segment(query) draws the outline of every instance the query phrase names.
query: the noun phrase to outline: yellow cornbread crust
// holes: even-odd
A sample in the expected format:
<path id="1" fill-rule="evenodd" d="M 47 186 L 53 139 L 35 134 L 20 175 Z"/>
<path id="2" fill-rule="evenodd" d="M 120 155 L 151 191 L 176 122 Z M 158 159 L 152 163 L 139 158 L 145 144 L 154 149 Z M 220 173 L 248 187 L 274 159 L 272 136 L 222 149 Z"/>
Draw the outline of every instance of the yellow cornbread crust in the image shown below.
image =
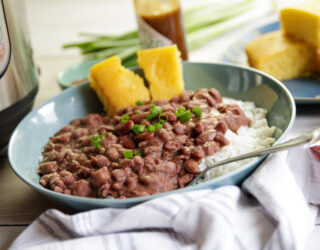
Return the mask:
<path id="1" fill-rule="evenodd" d="M 306 76 L 317 70 L 316 49 L 312 46 L 287 36 L 281 31 L 276 31 L 261 36 L 246 45 L 246 53 L 248 57 L 248 62 L 250 66 L 265 72 L 280 80 L 284 80 L 302 76 Z"/>
<path id="2" fill-rule="evenodd" d="M 148 89 L 145 87 L 143 78 L 136 74 L 132 71 L 123 67 L 121 63 L 120 57 L 114 56 L 93 66 L 90 70 L 90 84 L 97 94 L 100 100 L 103 104 L 106 112 L 110 117 L 116 114 L 116 112 L 128 106 L 134 106 L 137 100 L 145 102 L 150 101 L 150 95 Z"/>
<path id="3" fill-rule="evenodd" d="M 149 49 L 143 50 L 137 52 L 138 56 L 138 62 L 140 66 L 143 70 L 146 78 L 149 84 L 149 89 L 151 94 L 152 100 L 168 100 L 175 96 L 179 96 L 183 92 L 184 88 L 184 83 L 182 73 L 182 68 L 180 56 L 180 53 L 176 45 L 172 45 L 172 46 L 156 48 Z"/>
<path id="4" fill-rule="evenodd" d="M 284 32 L 292 37 L 306 42 L 315 47 L 320 48 L 320 1 L 318 0 L 316 1 L 312 1 L 294 6 L 282 9 L 280 13 L 281 26 Z"/>

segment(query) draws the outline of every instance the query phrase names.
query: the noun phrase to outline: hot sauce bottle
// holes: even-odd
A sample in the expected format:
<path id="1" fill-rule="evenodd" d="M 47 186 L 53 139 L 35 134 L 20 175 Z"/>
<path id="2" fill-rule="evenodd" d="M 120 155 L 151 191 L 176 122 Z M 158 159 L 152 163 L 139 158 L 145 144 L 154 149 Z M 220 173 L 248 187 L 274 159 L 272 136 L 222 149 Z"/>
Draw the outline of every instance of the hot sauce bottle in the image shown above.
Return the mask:
<path id="1" fill-rule="evenodd" d="M 179 0 L 134 0 L 134 3 L 137 16 L 137 21 L 139 29 L 139 37 L 143 48 L 151 48 L 156 47 L 167 46 L 176 43 L 181 53 L 182 60 L 188 60 L 188 54 L 185 33 L 180 5 Z"/>

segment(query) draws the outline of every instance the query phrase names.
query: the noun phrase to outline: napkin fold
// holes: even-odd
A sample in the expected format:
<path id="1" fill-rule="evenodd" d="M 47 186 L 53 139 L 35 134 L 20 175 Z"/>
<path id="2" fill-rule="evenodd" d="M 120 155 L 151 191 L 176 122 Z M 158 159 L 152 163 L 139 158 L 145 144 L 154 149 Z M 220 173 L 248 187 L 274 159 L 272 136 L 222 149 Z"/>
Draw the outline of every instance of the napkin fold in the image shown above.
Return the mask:
<path id="1" fill-rule="evenodd" d="M 313 229 L 317 211 L 316 207 L 308 204 L 310 189 L 310 174 L 305 149 L 301 146 L 288 151 L 271 155 L 260 166 L 243 184 L 241 188 L 234 186 L 226 186 L 212 190 L 201 190 L 192 192 L 170 195 L 146 202 L 128 209 L 121 209 L 107 208 L 94 210 L 73 215 L 67 215 L 56 210 L 49 210 L 41 215 L 15 240 L 10 249 L 133 249 L 186 249 L 304 249 L 307 237 Z"/>

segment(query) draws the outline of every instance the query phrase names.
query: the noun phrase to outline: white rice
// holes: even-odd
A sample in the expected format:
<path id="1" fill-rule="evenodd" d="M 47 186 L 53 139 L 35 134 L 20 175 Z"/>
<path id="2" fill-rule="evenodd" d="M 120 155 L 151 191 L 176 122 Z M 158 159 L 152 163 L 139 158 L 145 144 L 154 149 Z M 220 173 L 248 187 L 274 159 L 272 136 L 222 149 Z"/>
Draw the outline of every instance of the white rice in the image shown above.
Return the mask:
<path id="1" fill-rule="evenodd" d="M 206 168 L 206 163 L 217 162 L 242 154 L 270 146 L 275 142 L 273 135 L 275 131 L 275 126 L 269 127 L 266 118 L 267 110 L 256 107 L 253 102 L 245 102 L 228 98 L 223 98 L 223 102 L 229 104 L 238 104 L 240 107 L 251 120 L 250 126 L 243 126 L 235 133 L 228 129 L 225 136 L 229 141 L 230 143 L 212 156 L 208 156 L 200 163 L 199 168 L 202 170 Z M 254 159 L 248 159 L 232 163 L 219 167 L 213 169 L 207 173 L 205 179 L 211 179 L 225 174 L 245 165 Z"/>

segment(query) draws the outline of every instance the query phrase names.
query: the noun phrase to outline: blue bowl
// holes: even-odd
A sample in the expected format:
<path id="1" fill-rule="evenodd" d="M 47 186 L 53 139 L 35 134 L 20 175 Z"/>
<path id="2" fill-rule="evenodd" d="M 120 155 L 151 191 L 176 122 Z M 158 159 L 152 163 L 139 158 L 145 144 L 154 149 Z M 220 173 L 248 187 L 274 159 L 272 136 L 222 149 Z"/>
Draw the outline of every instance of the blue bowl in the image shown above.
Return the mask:
<path id="1" fill-rule="evenodd" d="M 247 165 L 227 174 L 209 181 L 194 186 L 154 195 L 142 197 L 122 199 L 108 199 L 86 198 L 62 194 L 44 188 L 38 183 L 39 177 L 36 171 L 38 166 L 42 150 L 52 135 L 72 120 L 83 117 L 91 112 L 103 112 L 102 106 L 87 82 L 66 90 L 46 102 L 29 113 L 20 123 L 15 130 L 9 142 L 8 155 L 12 169 L 21 179 L 33 188 L 48 197 L 68 205 L 78 210 L 85 210 L 102 207 L 116 207 L 125 208 L 158 197 L 174 193 L 183 192 L 207 188 L 213 188 L 226 185 L 240 184 L 259 164 L 265 158 L 261 157 Z M 252 101 L 257 105 L 268 110 L 267 118 L 269 125 L 277 126 L 275 137 L 278 143 L 285 136 L 293 124 L 295 116 L 295 106 L 293 98 L 284 85 L 273 77 L 259 71 L 249 68 L 228 64 L 219 63 L 215 64 L 184 62 L 183 69 L 186 89 L 194 90 L 200 88 L 217 88 L 223 96 L 234 98 L 246 101 Z M 142 74 L 141 69 L 134 69 L 137 73 Z"/>

